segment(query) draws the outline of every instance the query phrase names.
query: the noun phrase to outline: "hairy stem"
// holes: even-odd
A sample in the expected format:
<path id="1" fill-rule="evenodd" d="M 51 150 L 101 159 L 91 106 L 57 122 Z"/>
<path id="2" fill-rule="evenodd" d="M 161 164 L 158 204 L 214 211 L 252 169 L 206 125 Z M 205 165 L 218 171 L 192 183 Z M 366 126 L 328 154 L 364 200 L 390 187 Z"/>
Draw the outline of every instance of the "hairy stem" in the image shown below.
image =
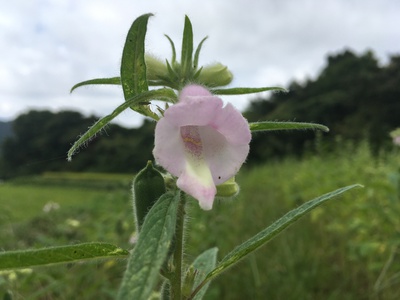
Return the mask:
<path id="1" fill-rule="evenodd" d="M 170 281 L 171 285 L 171 300 L 182 300 L 182 270 L 183 252 L 184 236 L 183 238 L 184 231 L 185 215 L 185 211 L 186 195 L 181 191 L 181 197 L 178 209 L 176 228 L 175 237 L 175 247 L 173 259 L 174 271 Z"/>

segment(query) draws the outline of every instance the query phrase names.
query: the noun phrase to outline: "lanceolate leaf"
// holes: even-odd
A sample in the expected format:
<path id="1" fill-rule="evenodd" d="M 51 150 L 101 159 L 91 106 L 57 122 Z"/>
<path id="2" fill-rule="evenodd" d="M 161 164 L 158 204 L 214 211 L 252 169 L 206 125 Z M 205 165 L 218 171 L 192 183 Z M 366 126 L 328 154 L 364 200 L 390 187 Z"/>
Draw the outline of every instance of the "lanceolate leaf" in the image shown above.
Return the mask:
<path id="1" fill-rule="evenodd" d="M 76 84 L 71 88 L 70 92 L 72 93 L 76 88 L 87 85 L 121 85 L 121 81 L 120 77 L 114 77 L 110 78 L 102 78 L 87 80 Z"/>
<path id="2" fill-rule="evenodd" d="M 192 25 L 189 18 L 185 15 L 185 22 L 183 35 L 181 55 L 181 59 L 182 71 L 185 76 L 185 79 L 188 79 L 188 76 L 190 76 L 190 72 L 192 68 L 193 48 L 193 34 Z"/>
<path id="3" fill-rule="evenodd" d="M 148 87 L 146 75 L 145 50 L 145 35 L 146 35 L 148 19 L 153 14 L 146 14 L 136 18 L 128 32 L 122 55 L 121 66 L 121 79 L 125 100 L 127 100 L 143 92 L 148 91 Z"/>
<path id="4" fill-rule="evenodd" d="M 265 131 L 288 130 L 304 130 L 308 129 L 315 130 L 321 130 L 325 132 L 329 132 L 329 128 L 323 125 L 319 124 L 312 123 L 294 122 L 284 122 L 264 121 L 266 122 L 262 122 L 250 123 L 249 126 L 251 131 L 254 132 Z"/>
<path id="5" fill-rule="evenodd" d="M 206 40 L 209 37 L 205 37 L 199 44 L 195 52 L 193 64 L 195 70 L 197 70 L 198 66 L 199 57 L 201 49 L 203 44 Z"/>
<path id="6" fill-rule="evenodd" d="M 282 231 L 301 217 L 310 211 L 328 200 L 340 195 L 347 191 L 357 187 L 363 187 L 356 183 L 355 185 L 347 186 L 321 196 L 315 199 L 305 203 L 299 207 L 291 211 L 269 226 L 236 248 L 225 256 L 215 269 L 208 274 L 200 286 L 203 285 L 216 276 L 220 274 L 246 256 L 261 247 Z"/>
<path id="7" fill-rule="evenodd" d="M 212 89 L 211 92 L 216 95 L 234 95 L 249 94 L 262 92 L 267 91 L 280 91 L 285 92 L 287 91 L 283 88 L 279 87 L 271 87 L 251 88 L 243 88 L 239 87 L 239 88 L 219 89 Z"/>
<path id="8" fill-rule="evenodd" d="M 135 107 L 139 108 L 144 105 L 139 104 L 141 103 L 145 103 L 151 100 L 160 100 L 170 102 L 176 102 L 176 95 L 173 91 L 169 89 L 163 88 L 164 89 L 153 90 L 140 94 L 128 100 L 115 109 L 111 114 L 104 117 L 99 120 L 85 133 L 75 142 L 68 152 L 68 160 L 70 161 L 77 150 L 100 131 L 110 122 L 122 112 L 126 109 L 130 107 Z M 144 106 L 145 108 L 148 106 Z M 154 116 L 157 117 L 157 115 Z"/>
<path id="9" fill-rule="evenodd" d="M 175 229 L 176 221 L 177 208 L 179 201 L 179 194 L 167 193 L 162 196 L 151 209 L 147 215 L 142 228 L 136 245 L 129 259 L 128 264 L 118 296 L 118 299 L 123 300 L 127 299 L 144 300 L 148 299 L 156 283 L 159 276 L 159 271 L 167 255 Z"/>
<path id="10" fill-rule="evenodd" d="M 169 40 L 171 46 L 172 56 L 171 60 L 171 64 L 175 64 L 176 62 L 176 51 L 174 43 L 171 38 L 167 35 L 165 33 L 165 37 Z"/>
<path id="11" fill-rule="evenodd" d="M 83 243 L 85 244 L 80 244 L 29 250 L 4 252 L 0 253 L 0 270 L 11 269 L 24 268 L 47 265 L 65 263 L 69 263 L 89 260 L 100 259 L 123 258 L 128 256 L 129 252 L 114 245 L 105 243 Z"/>

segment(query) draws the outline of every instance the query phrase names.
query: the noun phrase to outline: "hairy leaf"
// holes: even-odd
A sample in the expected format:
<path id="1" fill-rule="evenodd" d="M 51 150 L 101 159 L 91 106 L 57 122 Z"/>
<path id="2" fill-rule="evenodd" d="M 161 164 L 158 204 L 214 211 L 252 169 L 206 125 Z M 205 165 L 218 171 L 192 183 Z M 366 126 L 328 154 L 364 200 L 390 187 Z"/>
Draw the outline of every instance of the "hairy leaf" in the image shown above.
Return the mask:
<path id="1" fill-rule="evenodd" d="M 128 32 L 122 55 L 121 66 L 121 79 L 125 100 L 127 100 L 143 92 L 148 91 L 148 87 L 146 74 L 145 51 L 145 39 L 147 28 L 148 19 L 153 14 L 146 14 L 136 18 Z"/>
<path id="2" fill-rule="evenodd" d="M 111 114 L 104 117 L 99 120 L 85 133 L 75 142 L 68 152 L 67 157 L 69 161 L 79 148 L 92 138 L 106 126 L 110 122 L 121 113 L 125 110 L 130 107 L 135 107 L 138 109 L 142 107 L 147 108 L 147 105 L 141 105 L 141 103 L 145 103 L 151 100 L 158 100 L 170 102 L 176 102 L 176 95 L 173 91 L 169 89 L 163 88 L 164 89 L 153 90 L 145 92 L 130 99 L 125 102 L 116 108 Z M 154 114 L 154 118 L 159 117 Z"/>
<path id="3" fill-rule="evenodd" d="M 40 249 L 35 249 L 15 251 L 9 251 L 0 253 L 0 270 L 9 269 L 25 268 L 39 266 L 64 263 L 68 263 L 82 261 L 98 259 L 113 258 L 128 257 L 129 252 L 114 245 L 106 243 L 98 243 L 86 243 L 73 245 L 52 247 Z"/>
<path id="4" fill-rule="evenodd" d="M 87 85 L 121 85 L 121 81 L 120 77 L 114 77 L 110 78 L 100 78 L 83 81 L 74 85 L 71 89 L 70 92 L 72 93 L 76 88 Z"/>
<path id="5" fill-rule="evenodd" d="M 265 122 L 260 122 L 250 123 L 249 126 L 251 131 L 254 132 L 265 131 L 288 130 L 304 130 L 308 129 L 315 130 L 321 130 L 325 132 L 329 132 L 329 128 L 323 125 L 314 123 L 293 122 L 263 121 Z"/>
<path id="6" fill-rule="evenodd" d="M 124 299 L 147 300 L 149 297 L 157 281 L 159 275 L 159 271 L 167 255 L 175 229 L 176 221 L 177 208 L 179 201 L 179 193 L 166 193 L 156 202 L 147 215 L 143 225 L 136 245 L 129 259 L 128 264 L 118 296 L 118 299 Z"/>
<path id="7" fill-rule="evenodd" d="M 234 95 L 249 94 L 262 92 L 267 91 L 280 91 L 285 92 L 287 91 L 283 88 L 279 87 L 270 87 L 250 88 L 243 88 L 239 87 L 239 88 L 219 89 L 212 89 L 211 92 L 216 95 Z"/>

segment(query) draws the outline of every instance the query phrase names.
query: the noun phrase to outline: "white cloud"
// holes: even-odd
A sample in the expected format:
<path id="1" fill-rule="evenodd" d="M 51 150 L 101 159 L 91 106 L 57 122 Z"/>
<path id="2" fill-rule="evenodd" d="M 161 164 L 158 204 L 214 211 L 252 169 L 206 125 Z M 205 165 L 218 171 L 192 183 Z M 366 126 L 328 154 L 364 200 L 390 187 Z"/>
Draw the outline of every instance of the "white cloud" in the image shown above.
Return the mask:
<path id="1" fill-rule="evenodd" d="M 397 14 L 400 10 L 400 2 L 393 0 L 376 1 L 372 0 L 334 0 L 320 1 L 316 0 L 294 1 L 204 0 L 200 2 L 181 0 L 134 1 L 130 0 L 111 1 L 101 0 L 41 0 L 33 1 L 16 0 L 0 3 L 0 119 L 9 119 L 30 108 L 50 108 L 56 110 L 66 108 L 79 109 L 86 114 L 95 113 L 101 116 L 110 113 L 122 100 L 122 92 L 116 87 L 99 87 L 81 88 L 69 96 L 69 89 L 75 82 L 98 77 L 118 76 L 120 59 L 126 33 L 135 17 L 152 11 L 155 15 L 149 22 L 146 49 L 160 57 L 170 57 L 170 46 L 162 34 L 167 33 L 176 43 L 179 48 L 185 13 L 189 15 L 193 24 L 196 44 L 207 34 L 209 38 L 204 46 L 201 58 L 202 64 L 218 61 L 228 65 L 235 75 L 234 86 L 285 85 L 293 79 L 299 80 L 316 75 L 322 66 L 326 55 L 348 47 L 358 52 L 372 49 L 382 61 L 389 55 L 400 51 L 400 28 Z M 127 112 L 120 119 L 120 123 L 137 125 L 140 120 L 135 114 Z M 229 98 L 238 108 L 244 108 L 249 98 L 235 97 Z"/>

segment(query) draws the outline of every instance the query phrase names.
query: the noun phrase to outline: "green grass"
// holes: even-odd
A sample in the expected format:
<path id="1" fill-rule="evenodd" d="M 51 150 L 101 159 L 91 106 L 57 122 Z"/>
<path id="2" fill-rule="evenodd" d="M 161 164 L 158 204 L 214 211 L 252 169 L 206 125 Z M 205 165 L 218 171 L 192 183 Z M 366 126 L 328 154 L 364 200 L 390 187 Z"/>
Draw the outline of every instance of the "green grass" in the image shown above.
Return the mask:
<path id="1" fill-rule="evenodd" d="M 201 252 L 213 246 L 218 246 L 220 259 L 236 246 L 267 226 L 291 209 L 322 194 L 352 183 L 362 183 L 366 188 L 348 193 L 340 198 L 324 205 L 296 223 L 254 254 L 216 279 L 211 285 L 205 299 L 400 299 L 400 217 L 400 197 L 399 180 L 400 152 L 384 153 L 375 159 L 365 144 L 356 148 L 349 145 L 342 145 L 341 150 L 328 154 L 322 154 L 299 160 L 289 158 L 279 162 L 274 161 L 250 170 L 243 170 L 237 178 L 241 188 L 240 196 L 233 200 L 219 200 L 211 212 L 200 211 L 196 202 L 189 203 L 190 219 L 188 223 L 186 259 L 189 263 Z M 130 201 L 129 178 L 111 175 L 65 174 L 48 174 L 42 177 L 0 185 L 0 247 L 5 250 L 93 241 L 111 242 L 125 248 L 130 248 L 129 239 L 134 230 Z M 113 299 L 124 270 L 124 261 L 112 261 L 42 268 L 23 273 L 0 275 L 0 296 L 8 289 L 12 290 L 16 299 Z M 59 203 L 60 208 L 46 213 L 42 209 L 49 202 Z M 86 175 L 86 184 L 81 183 Z M 108 181 L 109 185 L 104 185 L 104 179 Z"/>
<path id="2" fill-rule="evenodd" d="M 17 178 L 13 180 L 13 184 L 22 184 L 39 186 L 58 186 L 76 188 L 108 189 L 123 188 L 129 188 L 133 177 L 132 175 L 123 174 L 101 173 L 91 173 L 53 172 L 47 172 L 39 176 L 25 177 Z"/>
<path id="3" fill-rule="evenodd" d="M 98 201 L 102 201 L 104 191 L 93 190 L 89 189 L 68 188 L 57 186 L 49 186 L 45 187 L 37 185 L 21 185 L 3 184 L 0 188 L 2 199 L 0 205 L 1 211 L 8 216 L 10 222 L 18 222 L 30 219 L 42 213 L 44 207 L 47 203 L 52 202 L 59 204 L 62 208 L 67 210 L 75 207 L 86 206 L 92 206 Z"/>
<path id="4" fill-rule="evenodd" d="M 0 237 L 2 250 L 10 250 L 43 247 L 93 241 L 102 241 L 116 244 L 126 249 L 132 248 L 129 240 L 134 230 L 129 184 L 122 189 L 119 182 L 120 176 L 116 176 L 114 183 L 105 186 L 82 184 L 82 174 L 76 174 L 75 186 L 72 174 L 68 174 L 69 184 L 65 187 L 57 181 L 52 184 L 41 184 L 46 179 L 34 178 L 30 180 L 25 177 L 23 185 L 19 179 L 15 182 L 0 185 Z M 0 274 L 0 297 L 7 290 L 12 290 L 16 299 L 94 299 L 99 297 L 103 299 L 114 299 L 115 290 L 119 285 L 125 266 L 124 261 L 112 260 L 111 261 L 39 268 L 23 273 L 8 273 Z M 49 203 L 57 204 L 58 208 L 46 212 L 42 209 Z"/>

